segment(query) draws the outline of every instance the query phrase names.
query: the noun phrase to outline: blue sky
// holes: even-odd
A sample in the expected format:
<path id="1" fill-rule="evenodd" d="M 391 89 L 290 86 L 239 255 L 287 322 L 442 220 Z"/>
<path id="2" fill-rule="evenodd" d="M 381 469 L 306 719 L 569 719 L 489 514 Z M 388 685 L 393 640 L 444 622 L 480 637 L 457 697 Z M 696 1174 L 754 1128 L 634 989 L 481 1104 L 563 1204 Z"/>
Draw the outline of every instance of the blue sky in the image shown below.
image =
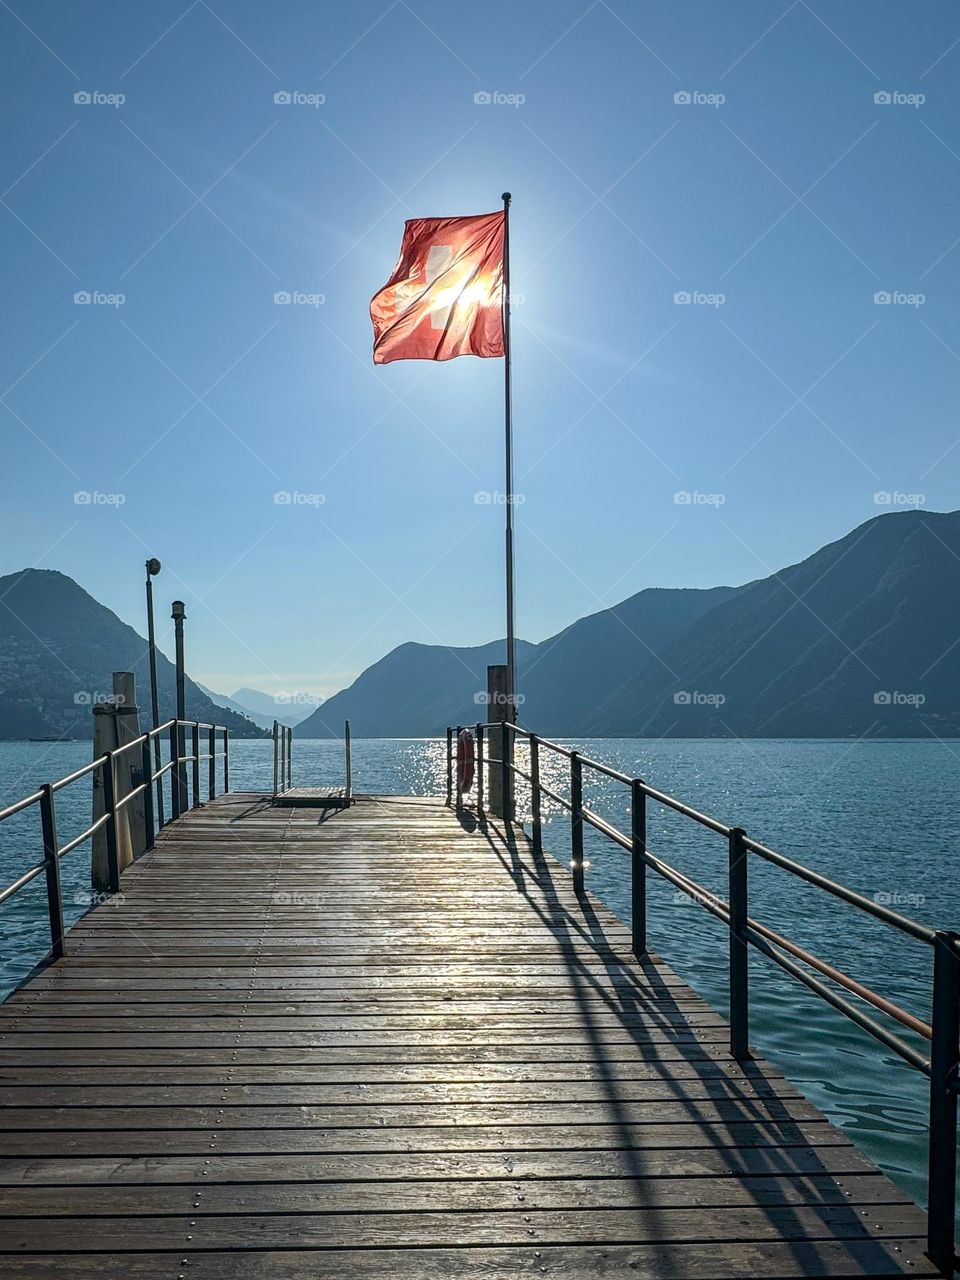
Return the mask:
<path id="1" fill-rule="evenodd" d="M 165 562 L 156 588 L 166 631 L 169 599 L 187 601 L 190 672 L 211 686 L 332 692 L 399 642 L 478 644 L 502 634 L 502 506 L 476 497 L 502 491 L 502 363 L 491 359 L 373 366 L 367 303 L 394 265 L 405 217 L 487 212 L 512 190 L 519 634 L 533 641 L 647 586 L 737 584 L 794 561 L 913 494 L 934 510 L 955 508 L 958 478 L 960 132 L 956 112 L 960 11 L 948 2 L 593 2 L 446 4 L 438 0 L 327 2 L 13 0 L 1 5 L 3 139 L 0 217 L 6 300 L 0 358 L 2 573 L 32 564 L 63 570 L 142 631 L 142 560 L 151 553 Z M 474 102 L 477 92 L 514 100 Z"/>

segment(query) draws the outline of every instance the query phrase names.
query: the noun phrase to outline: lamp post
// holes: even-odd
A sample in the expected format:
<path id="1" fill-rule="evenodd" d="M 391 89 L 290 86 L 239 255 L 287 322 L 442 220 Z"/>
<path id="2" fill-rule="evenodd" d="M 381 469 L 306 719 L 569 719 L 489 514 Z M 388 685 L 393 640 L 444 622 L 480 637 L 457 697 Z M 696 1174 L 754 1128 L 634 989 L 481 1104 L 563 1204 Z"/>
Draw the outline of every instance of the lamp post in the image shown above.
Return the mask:
<path id="1" fill-rule="evenodd" d="M 159 725 L 159 706 L 156 645 L 152 578 L 161 572 L 161 562 L 155 558 L 151 558 L 146 561 L 146 597 L 151 694 L 152 728 L 156 729 Z M 162 778 L 158 778 L 156 784 L 157 819 L 160 826 L 164 825 L 163 792 Z M 154 772 L 158 772 L 161 766 L 161 749 L 159 735 L 153 738 Z"/>
<path id="2" fill-rule="evenodd" d="M 184 637 L 185 605 L 183 601 L 173 601 L 171 616 L 174 622 L 175 630 L 176 696 L 176 714 L 177 720 L 176 733 L 180 763 L 177 772 L 177 804 L 174 811 L 179 813 L 185 810 L 185 798 L 187 794 L 187 774 L 184 760 L 185 752 L 185 731 L 182 723 L 185 719 L 185 682 Z"/>

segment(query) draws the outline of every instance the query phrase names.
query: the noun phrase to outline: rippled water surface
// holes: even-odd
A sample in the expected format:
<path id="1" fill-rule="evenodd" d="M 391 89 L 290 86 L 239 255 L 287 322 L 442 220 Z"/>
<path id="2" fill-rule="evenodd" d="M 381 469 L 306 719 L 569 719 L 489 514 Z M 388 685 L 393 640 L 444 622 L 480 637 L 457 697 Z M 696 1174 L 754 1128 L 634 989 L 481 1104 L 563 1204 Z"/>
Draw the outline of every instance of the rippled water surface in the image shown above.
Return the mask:
<path id="1" fill-rule="evenodd" d="M 830 876 L 935 927 L 960 928 L 958 742 L 608 740 L 568 743 L 630 775 L 636 775 Z M 751 1040 L 912 1194 L 922 1199 L 926 1094 L 923 1078 L 758 955 L 751 957 Z M 929 1016 L 930 950 L 755 858 L 750 867 L 750 913 L 925 1018 Z M 649 890 L 649 943 L 718 1009 L 726 1012 L 726 936 L 722 926 L 665 881 L 651 874 Z M 444 788 L 445 746 L 437 740 L 354 740 L 353 772 L 356 791 L 391 794 L 439 794 Z M 725 894 L 726 841 L 663 807 L 651 803 L 647 830 L 651 849 L 712 890 Z M 27 974 L 46 947 L 46 906 L 43 876 L 3 906 L 0 986 L 5 993 Z M 37 783 L 67 774 L 90 758 L 89 744 L 0 743 L 0 807 L 31 791 Z M 625 919 L 630 909 L 627 855 L 587 828 L 588 886 Z M 39 858 L 39 817 L 35 808 L 0 825 L 0 886 L 8 883 Z M 342 746 L 335 742 L 294 741 L 294 783 L 331 786 L 342 781 Z M 264 789 L 272 780 L 272 744 L 236 741 L 231 743 L 231 788 Z M 89 905 L 89 844 L 64 859 L 62 866 L 67 919 L 76 920 Z M 585 800 L 624 831 L 630 829 L 626 788 L 585 774 Z M 57 794 L 60 843 L 89 823 L 91 795 L 88 781 Z M 546 810 L 545 846 L 563 860 L 569 859 L 569 819 L 555 806 Z M 568 764 L 563 758 L 543 752 L 542 777 L 554 790 L 566 795 Z"/>

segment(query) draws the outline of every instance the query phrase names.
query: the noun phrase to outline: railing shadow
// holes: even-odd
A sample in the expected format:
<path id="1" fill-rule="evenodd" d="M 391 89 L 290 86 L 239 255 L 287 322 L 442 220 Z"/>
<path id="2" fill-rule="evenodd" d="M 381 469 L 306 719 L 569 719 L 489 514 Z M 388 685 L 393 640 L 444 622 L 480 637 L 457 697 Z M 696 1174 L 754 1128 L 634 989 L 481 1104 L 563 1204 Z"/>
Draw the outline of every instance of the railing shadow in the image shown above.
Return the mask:
<path id="1" fill-rule="evenodd" d="M 712 1028 L 709 1006 L 686 987 L 667 984 L 662 963 L 654 956 L 624 958 L 605 926 L 589 894 L 579 897 L 556 876 L 563 866 L 546 853 L 538 853 L 522 831 L 466 810 L 457 816 L 463 830 L 481 835 L 533 912 L 561 945 L 557 951 L 588 1047 L 588 1060 L 616 1137 L 617 1163 L 633 1181 L 633 1207 L 644 1215 L 643 1236 L 669 1242 L 671 1210 L 658 1203 L 658 1185 L 647 1163 L 657 1140 L 650 1144 L 650 1128 L 659 1124 L 656 1100 L 636 1100 L 642 1089 L 618 1070 L 617 1031 L 625 1035 L 628 1055 L 637 1052 L 654 1070 L 653 1080 L 681 1104 L 679 1123 L 696 1127 L 696 1146 L 687 1140 L 677 1156 L 695 1171 L 697 1147 L 721 1152 L 730 1178 L 736 1179 L 746 1207 L 761 1210 L 802 1269 L 815 1270 L 837 1265 L 822 1249 L 856 1242 L 856 1266 L 890 1272 L 890 1254 L 866 1234 L 862 1217 L 837 1188 L 834 1171 L 822 1162 L 803 1119 L 792 1113 L 807 1107 L 800 1094 L 758 1061 L 735 1062 L 727 1048 L 704 1036 L 726 1026 L 719 1017 Z M 798 1203 L 776 1195 L 774 1179 L 789 1179 L 804 1192 Z M 696 1017 L 707 1010 L 707 1027 L 698 1031 Z M 614 1015 L 614 1038 L 601 1015 Z M 671 1272 L 667 1254 L 659 1260 L 665 1275 Z M 811 1210 L 819 1222 L 811 1236 Z M 682 990 L 688 998 L 681 1005 L 676 996 Z M 819 1122 L 816 1111 L 805 1123 Z M 638 1109 L 651 1108 L 650 1120 Z"/>

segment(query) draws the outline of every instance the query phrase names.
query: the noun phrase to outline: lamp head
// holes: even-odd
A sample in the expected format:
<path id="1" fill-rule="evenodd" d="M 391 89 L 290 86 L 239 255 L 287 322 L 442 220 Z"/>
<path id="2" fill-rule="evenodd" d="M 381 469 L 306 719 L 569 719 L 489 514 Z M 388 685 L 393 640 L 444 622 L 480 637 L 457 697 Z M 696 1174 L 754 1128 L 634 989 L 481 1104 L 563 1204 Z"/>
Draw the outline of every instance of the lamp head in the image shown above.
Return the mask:
<path id="1" fill-rule="evenodd" d="M 151 558 L 146 561 L 146 570 L 148 577 L 156 576 L 161 572 L 161 562 L 155 558 Z"/>
<path id="2" fill-rule="evenodd" d="M 171 617 L 175 620 L 181 620 L 185 619 L 185 605 L 183 601 L 175 600 L 172 604 L 172 610 Z"/>

